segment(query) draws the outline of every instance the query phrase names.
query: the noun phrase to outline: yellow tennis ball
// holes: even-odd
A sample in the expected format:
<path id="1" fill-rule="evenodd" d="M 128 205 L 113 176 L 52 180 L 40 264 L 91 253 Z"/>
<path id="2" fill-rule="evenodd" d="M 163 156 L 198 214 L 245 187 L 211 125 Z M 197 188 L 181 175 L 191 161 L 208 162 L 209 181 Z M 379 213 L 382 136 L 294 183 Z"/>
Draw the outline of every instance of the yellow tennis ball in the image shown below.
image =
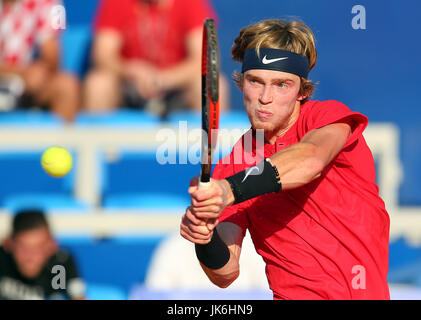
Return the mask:
<path id="1" fill-rule="evenodd" d="M 41 158 L 41 164 L 43 169 L 50 175 L 54 177 L 62 177 L 69 173 L 72 168 L 73 164 L 72 156 L 69 151 L 64 148 L 57 146 L 53 146 L 44 151 Z"/>

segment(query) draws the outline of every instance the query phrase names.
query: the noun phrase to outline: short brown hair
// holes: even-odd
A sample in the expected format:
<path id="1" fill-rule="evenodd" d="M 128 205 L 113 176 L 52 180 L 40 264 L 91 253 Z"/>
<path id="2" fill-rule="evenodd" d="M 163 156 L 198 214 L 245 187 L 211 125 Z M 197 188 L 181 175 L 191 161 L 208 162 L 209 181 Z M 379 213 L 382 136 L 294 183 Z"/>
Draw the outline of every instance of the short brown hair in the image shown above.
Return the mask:
<path id="1" fill-rule="evenodd" d="M 234 41 L 231 53 L 234 61 L 243 62 L 244 54 L 247 49 L 256 47 L 257 53 L 259 48 L 269 48 L 286 50 L 306 56 L 309 60 L 309 71 L 315 66 L 317 59 L 317 53 L 315 45 L 315 37 L 311 29 L 301 21 L 289 21 L 282 19 L 271 19 L 260 21 L 241 29 L 240 33 Z M 300 94 L 309 97 L 313 94 L 316 84 L 310 80 L 300 77 L 301 81 Z M 235 71 L 233 75 L 233 79 L 240 88 L 243 80 L 243 75 Z"/>
<path id="2" fill-rule="evenodd" d="M 23 209 L 16 213 L 17 214 L 13 217 L 12 224 L 12 237 L 15 237 L 18 233 L 37 229 L 41 228 L 45 228 L 50 231 L 48 222 L 43 211 L 39 209 Z"/>

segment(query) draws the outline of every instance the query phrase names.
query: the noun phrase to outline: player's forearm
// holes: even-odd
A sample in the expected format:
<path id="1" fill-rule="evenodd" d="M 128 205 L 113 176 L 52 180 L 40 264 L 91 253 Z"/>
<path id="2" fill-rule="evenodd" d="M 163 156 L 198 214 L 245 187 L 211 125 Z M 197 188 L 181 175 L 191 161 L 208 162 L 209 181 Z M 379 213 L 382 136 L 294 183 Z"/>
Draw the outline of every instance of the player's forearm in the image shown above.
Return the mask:
<path id="1" fill-rule="evenodd" d="M 214 231 L 211 241 L 206 245 L 196 245 L 196 253 L 202 268 L 212 283 L 222 288 L 229 286 L 239 275 L 239 258 L 241 250 L 242 233 L 238 226 L 231 223 L 222 222 Z"/>
<path id="2" fill-rule="evenodd" d="M 230 259 L 226 265 L 219 269 L 212 269 L 208 268 L 201 263 L 200 264 L 206 275 L 207 275 L 211 282 L 218 286 L 218 287 L 225 288 L 227 287 L 238 278 L 239 274 L 239 267 L 238 260 L 232 253 Z"/>
<path id="3" fill-rule="evenodd" d="M 224 207 L 230 205 L 240 203 L 267 193 L 278 192 L 299 187 L 308 183 L 320 175 L 324 167 L 324 163 L 318 155 L 317 147 L 310 143 L 304 143 L 300 142 L 289 147 L 275 154 L 270 158 L 264 160 L 255 166 L 239 172 L 225 179 L 230 186 L 229 190 L 224 192 L 229 194 L 224 198 L 228 200 L 223 203 Z"/>
<path id="4" fill-rule="evenodd" d="M 224 288 L 228 287 L 232 282 L 236 280 L 239 275 L 239 264 L 240 246 L 234 244 L 239 242 L 236 238 L 236 234 L 238 238 L 238 232 L 233 232 L 229 233 L 231 229 L 229 228 L 230 226 L 223 222 L 218 229 L 224 244 L 228 250 L 229 254 L 229 259 L 227 263 L 221 267 L 216 269 L 207 267 L 203 262 L 200 262 L 201 266 L 205 273 L 211 281 L 213 283 L 219 287 Z M 215 254 L 224 255 L 224 252 L 215 252 Z"/>
<path id="5" fill-rule="evenodd" d="M 296 188 L 306 184 L 319 177 L 324 167 L 324 163 L 317 155 L 317 147 L 310 143 L 300 142 L 274 154 L 270 158 L 272 164 L 276 166 L 279 174 L 280 181 L 282 185 L 282 189 L 285 190 Z"/>

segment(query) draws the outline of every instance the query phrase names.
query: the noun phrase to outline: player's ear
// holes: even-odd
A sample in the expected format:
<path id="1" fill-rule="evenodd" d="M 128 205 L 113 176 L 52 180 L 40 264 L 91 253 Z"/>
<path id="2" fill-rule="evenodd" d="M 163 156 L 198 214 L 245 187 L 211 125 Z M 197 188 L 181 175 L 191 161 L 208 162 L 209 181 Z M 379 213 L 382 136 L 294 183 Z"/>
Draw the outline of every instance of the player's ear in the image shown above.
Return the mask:
<path id="1" fill-rule="evenodd" d="M 306 79 L 300 78 L 300 89 L 297 96 L 297 101 L 302 101 L 308 98 L 309 94 L 309 93 L 306 86 Z"/>
<path id="2" fill-rule="evenodd" d="M 309 80 L 304 78 L 300 78 L 300 89 L 297 97 L 297 101 L 302 101 L 308 99 L 313 93 L 315 84 L 313 83 Z"/>
<path id="3" fill-rule="evenodd" d="M 302 101 L 308 98 L 308 96 L 306 95 L 300 95 L 300 93 L 297 97 L 297 101 Z"/>

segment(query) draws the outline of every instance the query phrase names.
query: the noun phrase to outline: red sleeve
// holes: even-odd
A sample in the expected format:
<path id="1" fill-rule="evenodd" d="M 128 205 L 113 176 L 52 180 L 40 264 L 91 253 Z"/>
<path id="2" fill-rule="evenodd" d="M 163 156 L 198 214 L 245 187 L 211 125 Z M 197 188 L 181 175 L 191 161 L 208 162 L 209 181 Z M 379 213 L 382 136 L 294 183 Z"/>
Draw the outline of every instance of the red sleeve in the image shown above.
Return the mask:
<path id="1" fill-rule="evenodd" d="M 123 28 L 123 25 L 125 20 L 124 15 L 125 17 L 125 9 L 128 4 L 126 0 L 100 0 L 96 17 L 94 23 L 94 28 L 96 32 L 102 29 L 110 28 L 119 31 Z"/>
<path id="2" fill-rule="evenodd" d="M 219 218 L 220 223 L 223 222 L 230 222 L 235 224 L 239 226 L 242 230 L 242 236 L 244 237 L 246 233 L 248 226 L 247 209 L 248 205 L 248 201 L 244 202 L 230 206 L 224 209 Z M 221 160 L 215 167 L 211 178 L 219 180 L 230 176 L 234 174 L 234 166 L 231 164 L 224 164 L 220 163 L 224 160 Z M 227 156 L 231 158 L 231 155 Z"/>
<path id="3" fill-rule="evenodd" d="M 351 126 L 352 132 L 345 145 L 344 148 L 350 145 L 360 137 L 368 124 L 368 120 L 366 116 L 360 113 L 351 111 L 349 107 L 340 102 L 333 100 L 329 100 L 325 101 L 316 101 L 307 111 L 303 118 L 302 131 L 302 137 L 306 133 L 314 129 L 317 129 L 330 124 L 337 123 L 347 123 Z"/>
<path id="4" fill-rule="evenodd" d="M 208 0 L 193 0 L 195 1 L 187 0 L 179 0 L 180 4 L 177 7 L 179 11 L 180 15 L 178 16 L 184 17 L 182 21 L 184 34 L 187 34 L 194 29 L 198 27 L 202 27 L 203 23 L 206 18 L 212 18 L 216 19 L 216 15 L 214 10 L 212 6 Z"/>

